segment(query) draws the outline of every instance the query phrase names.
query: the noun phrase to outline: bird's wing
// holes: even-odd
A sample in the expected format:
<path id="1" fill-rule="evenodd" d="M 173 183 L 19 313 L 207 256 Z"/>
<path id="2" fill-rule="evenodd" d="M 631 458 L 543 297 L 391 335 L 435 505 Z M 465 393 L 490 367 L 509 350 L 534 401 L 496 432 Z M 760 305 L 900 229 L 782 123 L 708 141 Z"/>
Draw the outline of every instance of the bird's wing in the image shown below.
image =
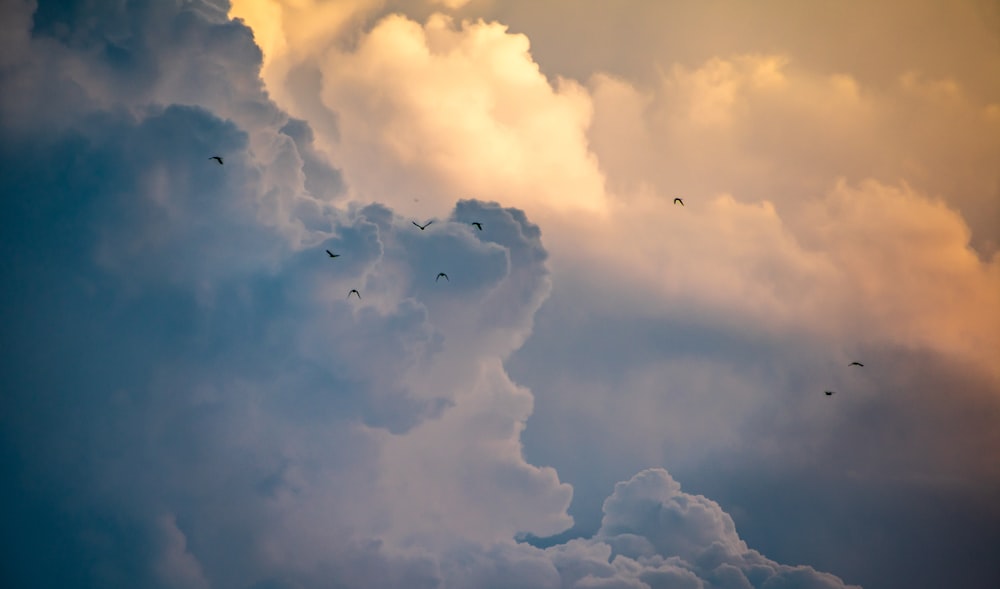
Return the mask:
<path id="1" fill-rule="evenodd" d="M 414 221 L 411 221 L 412 224 L 418 227 L 422 227 Z"/>
<path id="2" fill-rule="evenodd" d="M 424 227 L 426 227 L 433 223 L 433 220 L 430 220 L 425 223 Z"/>

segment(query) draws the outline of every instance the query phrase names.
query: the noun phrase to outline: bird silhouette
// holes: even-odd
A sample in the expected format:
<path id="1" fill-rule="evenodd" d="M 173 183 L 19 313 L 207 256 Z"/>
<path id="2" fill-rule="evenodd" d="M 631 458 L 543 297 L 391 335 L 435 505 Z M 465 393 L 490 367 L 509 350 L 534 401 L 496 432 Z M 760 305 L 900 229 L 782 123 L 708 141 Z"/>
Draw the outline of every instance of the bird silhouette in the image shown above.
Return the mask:
<path id="1" fill-rule="evenodd" d="M 482 231 L 483 230 L 482 223 L 478 222 L 472 222 L 471 225 L 475 226 L 478 230 Z"/>
<path id="2" fill-rule="evenodd" d="M 673 201 L 674 204 L 679 204 L 684 207 L 684 203 L 682 199 L 678 197 L 675 197 Z"/>
<path id="3" fill-rule="evenodd" d="M 223 165 L 223 158 L 220 156 L 213 156 L 209 158 L 208 159 L 217 161 L 219 165 Z"/>
<path id="4" fill-rule="evenodd" d="M 856 366 L 863 367 L 864 365 L 865 364 L 856 361 L 851 363 L 850 362 L 849 366 Z"/>
<path id="5" fill-rule="evenodd" d="M 424 225 L 421 225 L 415 222 L 416 221 L 411 221 L 414 225 L 418 227 L 421 231 L 425 230 L 427 226 L 429 226 L 433 221 L 434 220 L 429 220 L 431 221 L 427 221 Z"/>
<path id="6" fill-rule="evenodd" d="M 348 299 L 351 295 L 352 294 L 356 294 L 360 301 L 361 297 L 361 296 L 358 290 L 354 289 L 351 289 L 348 294 L 347 297 Z"/>
<path id="7" fill-rule="evenodd" d="M 331 252 L 331 251 L 327 249 L 326 252 L 330 258 L 335 258 L 340 256 L 340 254 L 335 254 Z"/>
<path id="8" fill-rule="evenodd" d="M 828 396 L 832 396 L 834 393 L 834 391 L 825 391 L 825 395 Z"/>
<path id="9" fill-rule="evenodd" d="M 441 277 L 444 277 L 447 281 L 451 282 L 450 281 L 449 277 L 444 273 L 442 272 L 438 274 L 435 280 L 436 283 Z"/>

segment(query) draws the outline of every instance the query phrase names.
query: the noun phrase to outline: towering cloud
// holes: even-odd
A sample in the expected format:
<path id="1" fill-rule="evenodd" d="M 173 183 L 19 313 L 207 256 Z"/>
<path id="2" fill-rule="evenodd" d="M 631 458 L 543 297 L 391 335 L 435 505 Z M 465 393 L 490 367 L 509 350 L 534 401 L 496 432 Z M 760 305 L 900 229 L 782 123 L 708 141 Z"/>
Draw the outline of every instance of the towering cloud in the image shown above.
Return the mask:
<path id="1" fill-rule="evenodd" d="M 901 490 L 904 516 L 941 499 L 958 515 L 932 530 L 955 531 L 975 513 L 987 527 L 998 520 L 974 490 L 1000 485 L 993 454 L 1000 378 L 990 352 L 998 347 L 1000 266 L 990 214 L 997 179 L 987 165 L 998 153 L 996 102 L 963 78 L 909 69 L 879 86 L 860 73 L 819 71 L 787 51 L 734 48 L 723 54 L 668 64 L 654 77 L 595 71 L 573 79 L 536 60 L 523 29 L 476 17 L 497 7 L 484 2 L 238 2 L 234 7 L 208 0 L 177 4 L 5 3 L 0 112 L 7 212 L 0 224 L 4 374 L 0 431 L 6 579 L 13 585 L 196 587 L 846 587 L 844 580 L 942 580 L 924 565 L 900 566 L 900 553 L 865 540 L 864 553 L 885 548 L 885 562 L 862 563 L 837 545 L 836 497 L 858 502 L 841 520 L 882 527 L 872 496 Z M 977 583 L 990 575 L 982 561 L 964 560 L 951 578 Z M 969 543 L 985 538 L 977 527 L 962 533 Z M 767 517 L 780 503 L 791 517 Z"/>

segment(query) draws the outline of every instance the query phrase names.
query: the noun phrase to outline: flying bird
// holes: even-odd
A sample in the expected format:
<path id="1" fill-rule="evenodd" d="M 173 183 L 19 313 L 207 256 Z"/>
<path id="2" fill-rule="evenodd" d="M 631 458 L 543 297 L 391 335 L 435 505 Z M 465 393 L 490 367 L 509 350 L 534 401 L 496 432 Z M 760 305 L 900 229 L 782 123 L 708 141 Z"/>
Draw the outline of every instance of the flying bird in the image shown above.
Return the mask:
<path id="1" fill-rule="evenodd" d="M 834 391 L 825 391 L 825 395 L 828 396 L 832 396 L 834 393 Z"/>
<path id="2" fill-rule="evenodd" d="M 682 199 L 678 197 L 675 197 L 673 201 L 674 204 L 679 204 L 684 207 L 684 203 Z"/>
<path id="3" fill-rule="evenodd" d="M 410 221 L 421 230 L 425 230 L 427 226 L 429 226 L 433 221 L 434 220 L 429 220 L 431 221 L 427 221 L 424 225 L 420 225 L 414 221 Z"/>
<path id="4" fill-rule="evenodd" d="M 354 289 L 351 289 L 348 294 L 347 297 L 348 299 L 351 295 L 352 294 L 356 294 L 360 301 L 361 297 L 361 296 L 358 290 Z"/>
<path id="5" fill-rule="evenodd" d="M 213 156 L 209 158 L 208 159 L 217 161 L 219 165 L 223 165 L 223 158 L 220 156 Z"/>
<path id="6" fill-rule="evenodd" d="M 435 280 L 436 283 L 441 277 L 443 277 L 448 281 L 450 282 L 450 280 L 446 274 L 442 272 L 438 274 Z"/>
<path id="7" fill-rule="evenodd" d="M 851 363 L 850 362 L 849 366 L 855 366 L 864 367 L 864 364 L 856 361 Z"/>
<path id="8" fill-rule="evenodd" d="M 340 254 L 335 254 L 331 252 L 331 251 L 327 249 L 326 252 L 330 258 L 335 258 L 340 256 Z"/>
<path id="9" fill-rule="evenodd" d="M 482 224 L 479 222 L 472 222 L 471 225 L 476 226 L 478 230 L 482 231 Z"/>

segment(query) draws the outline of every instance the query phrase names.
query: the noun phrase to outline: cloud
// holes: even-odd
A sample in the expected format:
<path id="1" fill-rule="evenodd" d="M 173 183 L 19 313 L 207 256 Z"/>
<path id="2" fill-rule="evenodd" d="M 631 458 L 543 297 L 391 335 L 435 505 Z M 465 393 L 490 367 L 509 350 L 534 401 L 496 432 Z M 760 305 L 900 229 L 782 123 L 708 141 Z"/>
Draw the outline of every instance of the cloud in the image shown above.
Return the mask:
<path id="1" fill-rule="evenodd" d="M 996 51 L 998 12 L 993 4 L 972 0 L 953 5 L 934 0 L 849 2 L 833 7 L 808 8 L 787 0 L 769 0 L 752 9 L 737 1 L 729 0 L 665 5 L 633 0 L 610 6 L 596 0 L 556 0 L 543 4 L 522 0 L 477 4 L 478 15 L 503 22 L 532 38 L 535 57 L 544 70 L 585 80 L 598 71 L 644 83 L 658 78 L 660 72 L 675 63 L 691 67 L 713 58 L 739 54 L 781 53 L 793 56 L 810 70 L 818 72 L 854 72 L 864 85 L 880 86 L 905 70 L 918 68 L 933 77 L 954 76 L 981 96 L 997 97 L 1000 81 L 996 74 L 1000 54 Z M 851 43 L 844 44 L 845 35 L 850 35 Z"/>
<path id="2" fill-rule="evenodd" d="M 453 223 L 440 219 L 424 234 L 381 205 L 335 210 L 305 187 L 339 175 L 311 153 L 309 127 L 288 118 L 225 120 L 208 107 L 152 104 L 126 95 L 128 111 L 98 107 L 41 137 L 6 140 L 3 158 L 20 172 L 5 179 L 5 188 L 26 195 L 6 223 L 4 249 L 16 263 L 10 275 L 19 286 L 5 291 L 11 342 L 23 340 L 9 365 L 16 387 L 5 399 L 5 429 L 18 445 L 35 431 L 56 431 L 18 465 L 6 463 L 24 478 L 53 481 L 38 501 L 72 514 L 71 560 L 65 572 L 104 586 L 244 585 L 262 581 L 314 585 L 327 573 L 356 586 L 397 586 L 415 575 L 434 579 L 423 560 L 394 555 L 386 574 L 363 568 L 409 542 L 424 554 L 441 541 L 509 541 L 519 531 L 550 535 L 573 523 L 565 514 L 571 491 L 551 470 L 530 466 L 522 458 L 518 436 L 531 409 L 531 395 L 508 379 L 498 361 L 524 340 L 533 315 L 550 289 L 539 230 L 519 211 L 474 201 L 459 203 Z M 55 220 L 61 256 L 42 246 Z M 41 377 L 51 353 L 58 356 L 59 373 Z M 444 266 L 453 280 L 436 286 L 432 277 Z M 345 300 L 348 288 L 361 289 L 362 301 Z M 214 152 L 225 155 L 224 167 L 207 159 Z M 322 250 L 337 250 L 343 257 L 330 261 Z M 456 449 L 455 435 L 475 442 Z M 59 534 L 56 521 L 39 533 Z M 30 564 L 11 573 L 24 580 Z M 125 550 L 132 537 L 144 550 Z M 84 292 L 58 288 L 59 281 Z M 90 574 L 84 562 L 99 563 Z"/>
<path id="3" fill-rule="evenodd" d="M 161 555 L 161 560 L 156 566 L 159 576 L 165 581 L 165 585 L 175 587 L 187 587 L 206 588 L 210 586 L 204 577 L 199 563 L 186 549 L 186 539 L 183 533 L 177 528 L 175 519 L 169 516 L 163 516 L 159 522 L 163 532 L 164 540 L 167 545 Z"/>
<path id="4" fill-rule="evenodd" d="M 838 577 L 803 566 L 791 567 L 776 563 L 747 548 L 736 532 L 733 520 L 714 502 L 702 496 L 686 494 L 664 469 L 648 469 L 637 474 L 628 481 L 616 483 L 614 492 L 604 503 L 604 517 L 596 538 L 612 546 L 617 557 L 633 559 L 643 568 L 652 569 L 652 574 L 639 573 L 639 577 L 659 581 L 682 577 L 676 573 L 686 570 L 693 572 L 713 586 L 728 587 L 847 587 Z"/>
<path id="5" fill-rule="evenodd" d="M 647 469 L 616 485 L 614 492 L 604 503 L 604 519 L 600 530 L 593 538 L 576 539 L 541 550 L 522 544 L 466 553 L 444 560 L 451 586 L 503 586 L 569 588 L 682 588 L 699 589 L 707 587 L 738 588 L 754 587 L 851 588 L 836 577 L 805 566 L 792 567 L 778 564 L 749 549 L 736 533 L 732 520 L 716 503 L 703 497 L 682 492 L 679 486 L 664 469 Z M 464 563 L 460 571 L 453 570 L 457 563 Z"/>
<path id="6" fill-rule="evenodd" d="M 232 64 L 221 57 L 237 46 L 253 49 L 248 31 L 235 23 L 217 23 L 194 7 L 169 13 L 117 6 L 99 22 L 126 27 L 122 51 L 175 83 L 168 88 L 158 77 L 132 79 L 129 59 L 120 72 L 94 55 L 109 48 L 106 31 L 59 37 L 63 28 L 77 26 L 76 13 L 40 12 L 29 58 L 62 64 L 58 75 L 42 80 L 29 62 L 6 73 L 24 84 L 5 106 L 4 119 L 24 130 L 44 125 L 44 134 L 6 134 L 1 153 L 16 173 L 4 177 L 4 192 L 24 195 L 6 217 L 3 243 L 13 287 L 4 290 L 5 344 L 15 351 L 4 362 L 13 387 L 4 395 L 5 471 L 37 488 L 38 495 L 5 488 L 9 509 L 60 514 L 7 529 L 5 546 L 25 535 L 23 551 L 35 553 L 10 570 L 15 582 L 77 581 L 102 586 L 250 585 L 258 582 L 314 585 L 328 573 L 354 586 L 398 586 L 405 578 L 435 578 L 424 557 L 393 556 L 384 573 L 373 572 L 389 557 L 382 543 L 411 540 L 423 554 L 434 548 L 433 537 L 462 542 L 511 538 L 516 531 L 552 534 L 572 524 L 565 514 L 571 491 L 551 470 L 528 465 L 521 456 L 519 435 L 531 407 L 530 393 L 509 381 L 499 362 L 527 337 L 533 315 L 550 289 L 539 230 L 519 211 L 474 201 L 460 203 L 454 224 L 441 219 L 425 234 L 384 206 L 333 208 L 339 174 L 315 152 L 309 127 L 280 113 L 256 84 L 239 84 L 241 72 L 258 67 L 254 51 L 243 51 Z M 89 99 L 60 120 L 45 120 L 33 103 L 51 85 L 76 89 Z M 54 538 L 67 545 L 66 567 L 44 571 L 42 546 Z M 441 463 L 420 455 L 454 448 L 453 434 L 477 440 Z M 198 82 L 210 64 L 228 74 L 212 85 Z M 443 265 L 453 281 L 436 286 L 432 278 Z M 425 466 L 406 478 L 409 457 Z M 361 289 L 362 301 L 345 300 L 348 288 Z M 443 511 L 434 508 L 444 488 L 450 489 Z M 484 232 L 475 231 L 465 216 L 484 224 Z M 197 57 L 173 60 L 172 50 Z M 323 249 L 343 253 L 330 261 Z M 207 159 L 221 153 L 225 166 Z"/>
<path id="7" fill-rule="evenodd" d="M 335 158 L 360 176 L 347 178 L 361 198 L 373 196 L 412 211 L 411 198 L 417 196 L 439 207 L 453 194 L 466 194 L 523 207 L 529 204 L 565 211 L 601 211 L 604 205 L 603 179 L 583 137 L 591 115 L 589 100 L 580 85 L 564 79 L 554 89 L 531 60 L 526 37 L 510 34 L 498 23 L 466 22 L 459 24 L 442 15 L 434 15 L 423 26 L 397 15 L 384 18 L 360 39 L 355 51 L 331 50 L 317 59 L 323 82 L 322 99 L 326 107 L 337 114 L 340 141 L 332 150 Z M 375 173 L 374 160 L 393 174 Z"/>
<path id="8" fill-rule="evenodd" d="M 604 497 L 604 486 L 650 464 L 676 464 L 686 469 L 707 461 L 754 460 L 762 469 L 801 468 L 799 476 L 815 476 L 811 461 L 838 446 L 836 434 L 859 426 L 827 416 L 808 391 L 825 387 L 884 392 L 888 377 L 847 375 L 836 369 L 859 356 L 882 358 L 882 350 L 925 349 L 944 364 L 969 366 L 986 383 L 997 378 L 988 352 L 996 346 L 996 261 L 992 256 L 989 194 L 996 188 L 986 165 L 997 147 L 977 131 L 992 120 L 980 97 L 944 75 L 932 80 L 904 73 L 876 83 L 853 70 L 827 71 L 782 53 L 736 52 L 666 65 L 660 75 L 640 82 L 599 73 L 574 86 L 532 61 L 522 37 L 505 33 L 501 25 L 434 17 L 418 21 L 397 15 L 375 20 L 356 43 L 316 58 L 325 109 L 339 120 L 335 153 L 357 195 L 378 194 L 413 214 L 472 192 L 523 206 L 545 228 L 556 290 L 539 317 L 545 322 L 510 360 L 513 372 L 542 399 L 525 434 L 527 454 L 537 463 L 556 464 L 574 483 L 575 517 Z M 970 422 L 956 415 L 925 435 L 950 449 L 917 468 L 919 452 L 885 441 L 871 464 L 852 451 L 842 473 L 879 464 L 903 479 L 923 472 L 953 472 L 947 459 L 964 453 L 954 434 Z M 532 135 L 531 118 L 548 109 L 529 99 L 488 110 L 529 80 L 541 90 L 525 96 L 559 95 L 572 86 L 577 102 L 550 106 L 581 114 L 570 124 Z M 554 170 L 547 159 L 528 158 L 515 186 L 492 174 L 519 160 L 482 147 L 507 140 L 515 132 L 569 163 Z M 889 396 L 894 431 L 906 430 L 934 413 L 931 388 L 921 387 L 919 409 L 904 410 L 905 398 Z M 990 407 L 992 384 L 964 390 L 958 405 Z M 976 480 L 985 465 L 960 460 L 962 486 Z M 565 201 L 599 193 L 600 209 L 566 208 Z M 874 398 L 864 397 L 849 412 L 855 417 L 873 409 Z M 965 305 L 953 299 L 952 281 L 968 285 Z M 992 445 L 987 429 L 976 426 L 968 437 Z M 575 169 L 594 169 L 581 189 Z M 688 207 L 669 205 L 674 195 L 684 195 Z M 287 88 L 305 95 L 309 90 L 292 82 Z M 465 50 L 476 42 L 490 50 Z"/>
<path id="9" fill-rule="evenodd" d="M 600 209 L 565 208 L 565 201 L 582 193 L 575 177 L 535 158 L 508 193 L 495 197 L 494 187 L 509 187 L 489 174 L 513 161 L 480 151 L 545 111 L 526 99 L 522 112 L 489 111 L 460 92 L 475 81 L 501 99 L 514 84 L 491 52 L 454 54 L 492 25 L 434 17 L 420 22 L 397 15 L 375 20 L 355 45 L 319 59 L 325 108 L 339 117 L 337 158 L 341 158 L 355 195 L 380 194 L 413 214 L 472 191 L 521 206 L 544 228 L 555 285 L 530 338 L 508 363 L 518 380 L 529 384 L 538 401 L 524 439 L 531 462 L 556 465 L 574 485 L 577 523 L 590 521 L 607 485 L 651 464 L 673 464 L 691 475 L 698 463 L 752 461 L 779 477 L 828 475 L 814 457 L 835 452 L 876 406 L 895 431 L 913 431 L 938 411 L 932 386 L 918 386 L 917 401 L 886 392 L 906 390 L 897 358 L 935 357 L 935 365 L 969 369 L 977 386 L 951 382 L 955 405 L 993 411 L 997 375 L 989 354 L 997 345 L 997 270 L 992 162 L 998 145 L 979 130 L 992 123 L 990 104 L 967 78 L 916 75 L 908 69 L 874 80 L 868 70 L 822 68 L 788 53 L 738 51 L 666 64 L 658 74 L 639 81 L 597 72 L 574 89 L 581 105 L 576 123 L 545 134 L 545 150 L 574 162 L 595 162 L 584 194 L 599 194 Z M 920 463 L 921 450 L 882 439 L 870 463 L 852 443 L 840 475 L 871 477 L 877 462 L 895 480 L 946 479 L 965 489 L 990 469 L 980 461 L 955 460 L 972 444 L 994 445 L 988 428 L 958 410 L 915 436 L 946 451 Z M 812 397 L 827 387 L 863 393 L 841 421 Z M 523 80 L 543 80 L 557 96 L 568 86 L 555 74 L 545 79 L 530 58 L 515 60 Z M 887 368 L 878 374 L 846 374 L 839 368 L 864 355 Z M 497 54 L 527 55 L 516 34 L 495 45 Z M 869 479 L 865 501 L 876 501 L 881 482 Z M 469 173 L 491 179 L 488 187 L 470 183 Z M 679 194 L 687 202 L 684 208 L 669 204 Z M 466 116 L 491 124 L 465 124 Z M 483 66 L 465 68 L 463 58 Z"/>
<path id="10" fill-rule="evenodd" d="M 846 141 L 872 121 L 884 121 L 887 95 L 947 109 L 960 130 L 921 126 L 956 141 L 993 112 L 960 81 L 911 74 L 880 98 L 858 77 L 810 72 L 780 55 L 743 53 L 670 68 L 655 88 L 602 74 L 580 82 L 545 74 L 529 51 L 528 37 L 495 22 L 381 17 L 379 2 L 240 5 L 253 29 L 225 17 L 223 4 L 172 6 L 91 6 L 7 5 L 2 99 L 4 194 L 16 194 L 2 223 L 4 367 L 11 386 L 2 398 L 3 498 L 11 579 L 26 583 L 116 586 L 371 587 L 843 587 L 838 577 L 766 559 L 735 531 L 747 513 L 686 492 L 658 464 L 672 464 L 698 482 L 698 466 L 745 464 L 758 481 L 813 478 L 835 484 L 804 512 L 825 529 L 819 513 L 846 478 L 863 488 L 941 488 L 994 480 L 981 448 L 994 448 L 995 378 L 989 363 L 998 260 L 972 249 L 963 209 L 920 182 L 896 181 L 852 154 Z M 515 543 L 514 538 L 556 535 L 575 524 L 570 501 L 594 506 L 624 479 L 567 542 Z M 995 147 L 988 138 L 970 147 L 971 187 L 989 185 L 978 165 Z M 838 385 L 837 406 L 812 393 L 819 380 Z M 837 371 L 862 353 L 875 374 Z M 799 154 L 802 173 L 785 173 L 776 161 Z M 748 521 L 758 523 L 775 503 L 760 500 Z M 55 545 L 65 557 L 58 568 L 47 561 Z M 960 300 L 945 285 L 960 284 L 969 294 Z M 664 206 L 679 191 L 689 206 Z M 714 489 L 737 496 L 731 479 Z M 782 561 L 816 563 L 816 553 Z M 435 218 L 424 232 L 410 223 Z M 803 136 L 821 133 L 823 148 Z"/>
<path id="11" fill-rule="evenodd" d="M 784 217 L 805 200 L 824 192 L 841 177 L 854 184 L 872 180 L 891 185 L 903 178 L 917 191 L 936 196 L 945 195 L 952 206 L 959 209 L 974 229 L 973 245 L 989 257 L 994 251 L 998 233 L 994 205 L 997 180 L 986 164 L 1000 152 L 1000 144 L 980 130 L 991 125 L 986 106 L 959 83 L 947 78 L 931 80 L 904 72 L 883 86 L 863 86 L 855 76 L 843 73 L 818 75 L 782 54 L 747 54 L 710 59 L 696 67 L 674 65 L 651 85 L 643 86 L 598 73 L 589 81 L 595 103 L 593 124 L 587 135 L 613 190 L 626 196 L 651 189 L 661 195 L 677 194 L 708 197 L 723 191 L 744 202 L 767 200 L 782 208 Z M 948 94 L 918 88 L 950 88 Z"/>

